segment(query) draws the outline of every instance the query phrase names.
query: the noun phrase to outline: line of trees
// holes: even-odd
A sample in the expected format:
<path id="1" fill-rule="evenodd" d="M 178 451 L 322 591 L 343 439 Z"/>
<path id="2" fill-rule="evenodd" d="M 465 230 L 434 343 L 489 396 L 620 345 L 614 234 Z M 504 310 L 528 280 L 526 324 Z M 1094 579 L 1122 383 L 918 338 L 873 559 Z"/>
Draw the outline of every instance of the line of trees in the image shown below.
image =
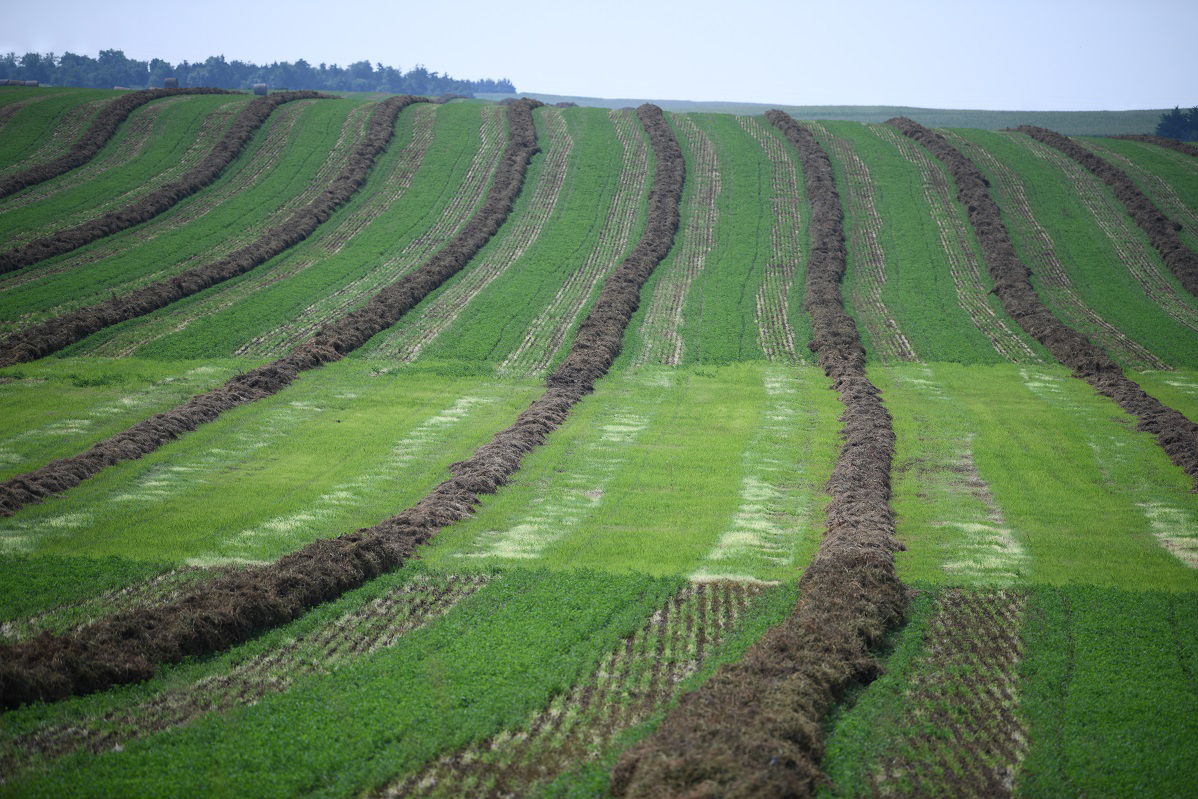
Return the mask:
<path id="1" fill-rule="evenodd" d="M 325 91 L 377 91 L 401 94 L 434 95 L 454 93 L 470 96 L 475 92 L 515 93 L 515 88 L 509 79 L 460 80 L 418 65 L 407 71 L 367 61 L 354 62 L 345 67 L 323 63 L 314 66 L 303 60 L 262 65 L 237 60 L 227 61 L 224 56 L 211 56 L 201 62 L 184 61 L 174 65 L 162 59 L 143 61 L 127 58 L 122 50 L 102 50 L 97 58 L 68 52 L 61 55 L 30 53 L 19 56 L 12 52 L 0 57 L 0 78 L 36 81 L 42 84 L 103 88 L 121 87 L 138 88 L 161 87 L 167 77 L 177 78 L 181 87 L 210 87 L 247 89 L 258 83 L 265 83 L 272 88 L 311 89 Z"/>
<path id="2" fill-rule="evenodd" d="M 1171 111 L 1163 114 L 1155 131 L 1156 135 L 1176 140 L 1189 142 L 1198 141 L 1198 106 L 1183 112 L 1178 106 Z"/>

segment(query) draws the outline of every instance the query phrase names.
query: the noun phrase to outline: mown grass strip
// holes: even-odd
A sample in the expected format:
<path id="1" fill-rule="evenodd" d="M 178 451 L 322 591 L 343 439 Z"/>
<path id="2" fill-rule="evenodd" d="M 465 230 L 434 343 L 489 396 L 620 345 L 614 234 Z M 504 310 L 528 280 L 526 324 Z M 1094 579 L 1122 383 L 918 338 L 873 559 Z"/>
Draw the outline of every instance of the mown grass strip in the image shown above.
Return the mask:
<path id="1" fill-rule="evenodd" d="M 86 165 L 0 202 L 0 239 L 9 247 L 20 246 L 98 218 L 108 212 L 126 207 L 148 194 L 177 180 L 209 153 L 226 132 L 229 123 L 247 103 L 244 99 L 225 95 L 170 98 L 150 104 L 136 111 L 109 144 Z"/>
<path id="2" fill-rule="evenodd" d="M 873 175 L 869 167 L 844 138 L 832 134 L 828 129 L 817 123 L 807 122 L 808 126 L 829 153 L 838 185 L 844 187 L 847 244 L 850 258 L 846 284 L 850 313 L 861 323 L 864 346 L 874 359 L 912 361 L 916 359 L 915 352 L 887 305 L 882 293 L 887 282 L 886 257 L 880 236 L 883 226 L 883 217 L 879 214 Z"/>
<path id="3" fill-rule="evenodd" d="M 72 145 L 68 153 L 51 161 L 6 176 L 0 180 L 0 197 L 5 197 L 31 185 L 43 182 L 82 165 L 95 156 L 112 137 L 120 126 L 136 108 L 163 97 L 203 94 L 231 94 L 228 90 L 208 88 L 176 88 L 172 89 L 149 89 L 125 94 L 112 101 L 97 114 L 82 137 Z"/>
<path id="4" fill-rule="evenodd" d="M 908 119 L 896 118 L 887 122 L 907 136 L 925 146 L 948 167 L 956 183 L 958 200 L 967 209 L 982 248 L 995 291 L 1006 312 L 1030 335 L 1040 341 L 1060 362 L 1073 370 L 1076 376 L 1089 382 L 1098 392 L 1110 397 L 1139 420 L 1140 429 L 1153 433 L 1167 454 L 1198 486 L 1198 425 L 1146 394 L 1132 381 L 1125 377 L 1117 364 L 1085 337 L 1060 322 L 1043 303 L 1029 280 L 1031 270 L 1019 260 L 997 207 L 989 195 L 986 181 L 976 166 L 938 134 Z"/>
<path id="5" fill-rule="evenodd" d="M 0 273 L 10 272 L 78 248 L 97 239 L 142 223 L 170 208 L 182 199 L 210 185 L 245 147 L 253 134 L 279 105 L 297 100 L 325 98 L 330 96 L 310 91 L 279 92 L 254 100 L 239 114 L 226 134 L 203 160 L 178 180 L 160 188 L 132 204 L 75 227 L 0 253 Z"/>
<path id="6" fill-rule="evenodd" d="M 353 196 L 364 183 L 377 158 L 392 139 L 398 114 L 410 104 L 424 99 L 402 94 L 383 101 L 374 112 L 367 135 L 338 175 L 318 197 L 263 234 L 258 240 L 216 263 L 190 268 L 167 280 L 159 281 L 101 304 L 85 308 L 9 337 L 0 343 L 0 365 L 34 360 L 69 345 L 105 327 L 146 314 L 255 268 L 305 239 Z"/>
<path id="7" fill-rule="evenodd" d="M 702 791 L 709 795 L 812 795 L 821 779 L 818 763 L 823 751 L 822 721 L 838 696 L 855 684 L 877 675 L 870 653 L 902 619 L 907 593 L 895 572 L 893 552 L 902 548 L 894 537 L 894 516 L 889 504 L 894 435 L 889 416 L 865 373 L 865 353 L 852 319 L 846 314 L 840 288 L 846 266 L 842 211 L 830 162 L 812 134 L 781 111 L 770 111 L 766 117 L 784 133 L 799 155 L 811 206 L 812 257 L 807 269 L 805 310 L 812 316 L 813 348 L 845 407 L 842 449 L 828 484 L 827 530 L 816 556 L 800 580 L 801 596 L 790 616 L 760 639 L 737 664 L 720 669 L 702 688 L 684 697 L 651 736 L 624 753 L 612 774 L 611 791 L 618 796 L 647 797 Z M 777 764 L 777 768 L 762 769 L 762 762 Z"/>
<path id="8" fill-rule="evenodd" d="M 1021 144 L 1030 140 L 1012 135 L 978 131 L 946 132 L 950 142 L 962 149 L 986 174 L 1006 215 L 1017 251 L 1033 269 L 1033 282 L 1049 307 L 1068 324 L 1097 340 L 1124 364 L 1132 368 L 1167 368 L 1165 364 L 1181 365 L 1198 351 L 1198 333 L 1163 312 L 1158 304 L 1145 294 L 1103 229 L 1092 221 L 1088 210 L 1071 188 L 1071 179 L 1035 158 L 1033 152 Z M 1160 353 L 1150 351 L 1147 341 Z"/>
<path id="9" fill-rule="evenodd" d="M 5 126 L 5 135 L 0 138 L 0 174 L 12 174 L 61 157 L 82 134 L 91 119 L 106 105 L 122 93 L 115 91 L 91 91 L 75 89 L 38 89 L 16 111 Z M 27 89 L 17 92 L 7 90 L 5 96 L 27 96 Z"/>
<path id="10" fill-rule="evenodd" d="M 1079 162 L 1109 186 L 1123 203 L 1132 217 L 1144 231 L 1178 281 L 1193 295 L 1198 296 L 1198 254 L 1184 245 L 1178 237 L 1176 223 L 1169 220 L 1123 171 L 1066 137 L 1047 129 L 1023 124 L 1017 130 L 1059 150 Z"/>
<path id="11" fill-rule="evenodd" d="M 600 659 L 643 625 L 645 620 L 680 587 L 677 579 L 581 572 L 557 573 L 511 571 L 504 574 L 436 620 L 369 655 L 345 660 L 333 672 L 300 679 L 285 693 L 265 696 L 257 704 L 202 718 L 184 727 L 126 744 L 123 752 L 94 756 L 87 752 L 63 759 L 45 774 L 33 774 L 0 787 L 0 795 L 57 795 L 92 790 L 95 796 L 130 795 L 164 790 L 174 796 L 252 795 L 258 797 L 307 795 L 354 796 L 422 766 L 440 754 L 517 726 L 595 668 Z M 32 708 L 29 720 L 4 718 L 5 725 L 31 724 L 43 709 Z M 286 769 L 261 769 L 263 761 L 289 764 Z M 357 708 L 353 713 L 329 712 L 331 708 Z M 344 614 L 345 599 L 330 619 Z"/>

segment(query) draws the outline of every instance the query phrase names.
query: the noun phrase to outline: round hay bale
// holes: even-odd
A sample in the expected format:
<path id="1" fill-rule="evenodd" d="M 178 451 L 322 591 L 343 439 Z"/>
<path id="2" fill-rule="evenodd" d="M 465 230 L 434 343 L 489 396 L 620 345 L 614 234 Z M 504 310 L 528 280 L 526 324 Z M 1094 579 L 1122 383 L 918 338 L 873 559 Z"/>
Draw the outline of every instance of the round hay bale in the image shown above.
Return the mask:
<path id="1" fill-rule="evenodd" d="M 28 87 L 39 87 L 39 82 L 35 80 L 28 80 L 24 81 L 24 85 Z"/>
<path id="2" fill-rule="evenodd" d="M 179 84 L 178 79 L 174 77 L 164 78 L 164 88 L 178 88 Z"/>
<path id="3" fill-rule="evenodd" d="M 267 95 L 268 91 L 267 84 L 263 83 L 255 83 L 252 88 L 255 95 Z"/>

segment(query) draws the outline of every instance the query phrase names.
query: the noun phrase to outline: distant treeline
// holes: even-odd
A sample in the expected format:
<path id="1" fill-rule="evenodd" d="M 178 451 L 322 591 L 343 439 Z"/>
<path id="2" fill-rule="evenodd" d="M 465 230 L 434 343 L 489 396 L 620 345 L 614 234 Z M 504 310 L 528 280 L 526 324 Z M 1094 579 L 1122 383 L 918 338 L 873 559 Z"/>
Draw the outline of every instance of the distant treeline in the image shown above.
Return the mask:
<path id="1" fill-rule="evenodd" d="M 344 67 L 322 63 L 314 66 L 303 60 L 262 65 L 237 60 L 227 61 L 224 56 L 211 56 L 202 62 L 183 61 L 175 65 L 161 59 L 142 61 L 127 58 L 121 50 L 102 50 L 97 58 L 68 52 L 61 55 L 30 53 L 20 56 L 10 52 L 0 57 L 0 79 L 36 81 L 42 84 L 99 88 L 142 88 L 161 87 L 166 78 L 177 78 L 179 87 L 249 88 L 262 82 L 272 88 L 309 89 L 329 91 L 377 91 L 401 94 L 437 95 L 449 93 L 471 95 L 475 92 L 515 93 L 516 89 L 509 79 L 460 80 L 418 65 L 407 72 L 379 63 L 373 65 L 368 61 L 355 62 Z"/>

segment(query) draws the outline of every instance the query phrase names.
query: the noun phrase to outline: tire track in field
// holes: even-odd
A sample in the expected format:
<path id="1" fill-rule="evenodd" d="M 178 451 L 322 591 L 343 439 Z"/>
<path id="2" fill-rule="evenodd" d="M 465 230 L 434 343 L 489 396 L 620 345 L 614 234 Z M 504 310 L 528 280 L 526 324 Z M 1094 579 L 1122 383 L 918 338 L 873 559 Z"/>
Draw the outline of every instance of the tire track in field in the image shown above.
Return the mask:
<path id="1" fill-rule="evenodd" d="M 305 246 L 316 256 L 303 256 L 290 252 L 269 270 L 232 285 L 226 285 L 219 292 L 159 318 L 149 319 L 135 328 L 115 335 L 110 339 L 89 348 L 89 354 L 123 356 L 133 355 L 139 348 L 186 329 L 195 321 L 224 311 L 258 292 L 291 278 L 339 251 L 350 238 L 378 216 L 408 189 L 433 138 L 433 107 L 428 104 L 419 104 L 404 110 L 414 115 L 413 136 L 404 147 L 396 163 L 376 181 L 378 189 L 359 206 L 353 215 L 342 215 L 331 229 L 323 231 Z M 312 198 L 323 191 L 327 173 L 341 164 L 339 159 L 322 171 L 321 183 L 314 184 Z M 354 140 L 360 140 L 354 124 Z"/>
<path id="2" fill-rule="evenodd" d="M 1186 247 L 1177 234 L 1179 225 L 1164 215 L 1161 211 L 1135 184 L 1127 174 L 1067 137 L 1044 128 L 1023 124 L 1017 130 L 1064 154 L 1075 161 L 1098 178 L 1111 189 L 1126 211 L 1148 237 L 1151 244 L 1167 267 L 1189 293 L 1198 297 L 1198 252 Z"/>
<path id="3" fill-rule="evenodd" d="M 639 631 L 603 657 L 595 669 L 547 706 L 530 717 L 524 725 L 442 757 L 418 771 L 370 793 L 371 797 L 458 797 L 466 795 L 495 799 L 529 795 L 538 784 L 545 783 L 564 771 L 600 757 L 623 731 L 644 721 L 665 706 L 677 692 L 680 683 L 701 669 L 764 590 L 760 585 L 720 581 L 687 585 L 657 610 Z"/>
<path id="4" fill-rule="evenodd" d="M 20 773 L 82 749 L 94 754 L 121 749 L 128 742 L 189 723 L 212 713 L 222 713 L 241 706 L 256 704 L 266 695 L 286 692 L 297 680 L 310 675 L 329 673 L 341 664 L 394 645 L 401 637 L 434 621 L 485 587 L 492 578 L 482 575 L 449 577 L 414 579 L 324 625 L 218 674 L 185 684 L 168 687 L 150 699 L 98 715 L 75 717 L 59 725 L 50 724 L 5 742 L 0 751 L 0 784 Z"/>
<path id="5" fill-rule="evenodd" d="M 973 455 L 974 433 L 965 419 L 960 405 L 945 393 L 931 368 L 923 367 L 916 376 L 896 375 L 896 381 L 920 397 L 919 409 L 913 417 L 924 432 L 920 432 L 918 448 L 897 465 L 896 473 L 913 472 L 917 484 L 910 490 L 929 506 L 951 509 L 951 517 L 932 518 L 929 526 L 954 529 L 961 537 L 950 544 L 954 559 L 943 561 L 942 568 L 959 583 L 1011 585 L 1024 570 L 1029 556 L 1009 526 L 988 484 L 978 472 Z"/>
<path id="6" fill-rule="evenodd" d="M 756 118 L 739 116 L 735 119 L 745 131 L 755 139 L 762 148 L 771 165 L 771 179 L 773 223 L 771 229 L 771 254 L 756 296 L 756 314 L 760 346 L 770 362 L 798 364 L 803 362 L 795 345 L 795 336 L 789 320 L 789 294 L 796 272 L 804 268 L 800 239 L 801 223 L 800 194 L 796 170 L 781 142 L 770 134 Z"/>
<path id="7" fill-rule="evenodd" d="M 5 291 L 113 257 L 117 257 L 167 232 L 181 228 L 201 218 L 222 203 L 253 187 L 275 167 L 297 118 L 284 107 L 276 119 L 266 128 L 264 140 L 254 155 L 254 161 L 239 168 L 234 167 L 231 175 L 217 186 L 166 214 L 112 239 L 102 240 L 85 249 L 56 260 L 50 264 L 40 264 L 33 268 L 0 275 L 0 291 Z M 241 239 L 235 233 L 228 242 L 217 242 L 205 253 L 182 260 L 139 281 L 135 280 L 114 288 L 120 293 L 175 272 L 209 256 L 216 255 L 223 256 L 234 250 Z M 214 125 L 219 127 L 227 122 L 240 104 L 235 102 L 214 111 Z M 77 305 L 63 305 L 51 310 L 55 314 L 75 309 Z M 31 322 L 41 320 L 25 315 L 21 320 Z"/>
<path id="8" fill-rule="evenodd" d="M 628 248 L 639 211 L 639 199 L 648 179 L 648 147 L 630 113 L 614 110 L 609 115 L 624 150 L 624 159 L 614 195 L 605 213 L 599 216 L 601 227 L 596 244 L 583 264 L 570 275 L 542 313 L 532 321 L 522 342 L 496 367 L 500 375 L 535 375 L 546 371 L 597 285 L 614 270 Z"/>
<path id="9" fill-rule="evenodd" d="M 497 167 L 504 142 L 501 108 L 488 107 L 483 110 L 480 128 L 481 145 L 474 155 L 462 183 L 457 186 L 445 185 L 443 192 L 452 194 L 452 199 L 443 209 L 435 222 L 424 232 L 417 236 L 400 251 L 369 271 L 340 288 L 321 297 L 302 311 L 299 316 L 251 340 L 234 351 L 234 355 L 265 357 L 277 356 L 313 335 L 332 319 L 358 305 L 369 295 L 415 269 L 452 238 L 468 221 L 485 194 Z M 337 237 L 335 245 L 342 246 L 347 239 Z"/>
<path id="10" fill-rule="evenodd" d="M 1072 324 L 1099 331 L 1104 344 L 1118 353 L 1133 369 L 1166 369 L 1171 368 L 1145 347 L 1127 337 L 1115 326 L 1086 304 L 1074 288 L 1067 272 L 1056 256 L 1054 243 L 1049 233 L 1037 220 L 1027 197 L 1024 184 L 1016 174 L 987 151 L 948 131 L 945 137 L 977 162 L 981 162 L 999 181 L 998 189 L 1002 194 L 1003 204 L 1024 233 L 1027 255 L 1044 288 L 1051 293 Z"/>
<path id="11" fill-rule="evenodd" d="M 671 114 L 675 127 L 687 143 L 694 161 L 688 173 L 694 186 L 684 214 L 685 220 L 670 264 L 655 288 L 640 329 L 643 346 L 633 365 L 653 364 L 675 366 L 681 363 L 685 345 L 681 335 L 683 310 L 691 284 L 704 268 L 708 254 L 714 249 L 714 230 L 719 217 L 717 203 L 722 184 L 718 158 L 709 138 L 686 114 Z"/>
<path id="12" fill-rule="evenodd" d="M 982 268 L 971 244 L 966 227 L 959 222 L 946 177 L 918 146 L 885 126 L 872 125 L 867 128 L 880 138 L 896 147 L 903 157 L 919 169 L 923 181 L 924 193 L 939 231 L 942 247 L 947 259 L 960 306 L 968 315 L 977 329 L 991 341 L 997 353 L 1010 362 L 1036 362 L 1040 359 L 987 301 L 990 291 L 984 283 L 981 272 Z"/>
<path id="13" fill-rule="evenodd" d="M 807 534 L 814 509 L 817 478 L 807 473 L 804 464 L 777 456 L 795 427 L 812 428 L 816 422 L 815 410 L 802 402 L 797 385 L 805 380 L 798 372 L 770 367 L 763 376 L 767 400 L 762 421 L 754 432 L 743 454 L 741 501 L 728 527 L 719 537 L 714 548 L 705 556 L 699 569 L 690 576 L 692 580 L 752 580 L 751 574 L 794 564 L 796 544 Z M 738 569 L 751 573 L 730 572 L 729 569 Z"/>
<path id="14" fill-rule="evenodd" d="M 1074 376 L 1089 383 L 1094 390 L 1109 398 L 1138 420 L 1138 429 L 1152 433 L 1166 454 L 1198 486 L 1198 425 L 1140 389 L 1107 354 L 1055 317 L 1040 299 L 1030 281 L 1030 269 L 1018 259 L 997 206 L 990 197 L 985 180 L 976 166 L 938 134 L 908 119 L 896 117 L 887 123 L 928 149 L 949 168 L 957 187 L 957 200 L 967 208 L 995 286 L 994 290 L 1008 315 L 1041 344 L 1063 365 L 1072 370 Z"/>
<path id="15" fill-rule="evenodd" d="M 908 689 L 899 707 L 902 715 L 892 723 L 897 738 L 888 740 L 879 762 L 871 763 L 871 797 L 903 795 L 961 797 L 965 799 L 999 799 L 1012 796 L 1015 775 L 1028 747 L 1027 729 L 1019 714 L 1018 668 L 1024 653 L 1019 633 L 1027 601 L 1027 593 L 1004 590 L 976 591 L 949 587 L 941 592 L 925 636 L 926 654 L 913 666 Z"/>
<path id="16" fill-rule="evenodd" d="M 1118 254 L 1121 262 L 1143 287 L 1145 294 L 1155 301 L 1163 312 L 1190 329 L 1198 331 L 1198 312 L 1163 274 L 1161 261 L 1151 258 L 1150 251 L 1140 245 L 1133 221 L 1118 202 L 1103 186 L 1100 181 L 1074 160 L 1053 148 L 1030 137 L 1015 137 L 1014 141 L 1022 143 L 1035 156 L 1063 174 L 1093 218 L 1095 222 L 1103 231 Z"/>
<path id="17" fill-rule="evenodd" d="M 841 165 L 845 183 L 845 206 L 854 221 L 847 232 L 853 268 L 861 275 L 851 283 L 850 299 L 856 315 L 869 334 L 874 356 L 882 361 L 916 361 L 917 355 L 889 310 L 881 296 L 886 282 L 885 257 L 879 238 L 883 223 L 875 205 L 873 180 L 867 165 L 852 149 L 846 140 L 832 134 L 817 122 L 805 122 L 807 126 L 815 132 Z"/>
<path id="18" fill-rule="evenodd" d="M 525 214 L 512 220 L 504 234 L 489 247 L 486 258 L 428 303 L 370 353 L 370 357 L 409 363 L 417 359 L 425 348 L 460 318 L 463 311 L 474 298 L 519 259 L 538 239 L 547 221 L 557 209 L 571 152 L 574 143 L 560 109 L 547 107 L 541 113 L 545 158 L 541 173 Z"/>

